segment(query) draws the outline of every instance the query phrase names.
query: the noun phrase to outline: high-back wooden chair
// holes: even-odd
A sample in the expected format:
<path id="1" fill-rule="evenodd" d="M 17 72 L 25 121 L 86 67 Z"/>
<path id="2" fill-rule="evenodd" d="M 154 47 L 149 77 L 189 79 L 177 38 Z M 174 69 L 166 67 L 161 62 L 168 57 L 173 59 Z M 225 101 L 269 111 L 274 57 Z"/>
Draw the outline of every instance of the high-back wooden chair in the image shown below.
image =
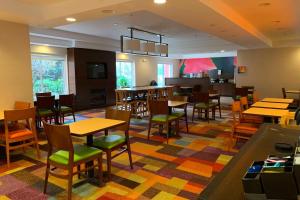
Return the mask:
<path id="1" fill-rule="evenodd" d="M 53 117 L 54 119 L 56 115 L 55 102 L 55 96 L 37 96 L 36 107 L 37 105 L 37 118 L 39 123 L 41 123 L 42 119 L 46 120 L 47 121 L 49 120 L 51 124 Z"/>
<path id="2" fill-rule="evenodd" d="M 75 116 L 75 107 L 74 109 L 75 103 L 75 98 L 74 94 L 69 94 L 65 95 L 59 95 L 59 103 L 58 110 L 60 118 L 61 123 L 64 123 L 64 117 L 69 114 L 72 114 L 74 122 L 76 121 Z"/>
<path id="3" fill-rule="evenodd" d="M 248 101 L 247 97 L 242 97 L 240 98 L 241 112 L 240 110 L 241 114 L 241 118 L 242 116 L 241 120 L 242 122 L 255 123 L 259 124 L 263 123 L 264 119 L 262 116 L 250 115 L 243 115 L 242 112 L 248 109 L 249 105 L 248 107 Z"/>
<path id="4" fill-rule="evenodd" d="M 169 132 L 170 126 L 172 122 L 175 122 L 176 124 L 176 131 L 178 135 L 178 122 L 179 118 L 178 116 L 169 114 L 168 101 L 164 101 L 150 100 L 149 103 L 149 108 L 150 114 L 149 118 L 148 137 L 148 141 L 150 138 L 150 134 L 152 126 L 152 124 L 157 124 L 160 126 L 166 126 L 167 132 L 166 137 L 167 135 L 167 142 L 168 144 Z"/>
<path id="5" fill-rule="evenodd" d="M 232 137 L 237 139 L 236 141 L 238 141 L 238 139 L 247 139 L 247 140 L 253 135 L 257 132 L 259 126 L 258 124 L 248 123 L 242 122 L 241 107 L 240 101 L 234 101 L 232 105 L 233 124 L 232 125 Z"/>
<path id="6" fill-rule="evenodd" d="M 35 108 L 27 108 L 29 109 L 8 110 L 4 111 L 4 129 L 5 127 L 4 133 L 0 133 L 0 146 L 4 146 L 6 149 L 7 166 L 10 167 L 10 151 L 17 149 L 26 147 L 31 145 L 35 146 L 37 153 L 38 159 L 40 155 L 37 135 L 35 123 Z M 19 121 L 22 121 L 22 124 L 25 123 L 24 125 L 20 126 L 11 126 L 11 123 L 19 123 Z"/>
<path id="7" fill-rule="evenodd" d="M 106 131 L 104 136 L 101 136 L 97 138 L 93 141 L 93 146 L 100 149 L 105 152 L 106 152 L 107 160 L 107 169 L 109 178 L 110 180 L 111 174 L 111 163 L 112 159 L 123 153 L 127 151 L 128 153 L 130 166 L 132 170 L 133 168 L 130 144 L 129 136 L 129 132 L 130 120 L 131 115 L 130 111 L 119 110 L 113 109 L 109 108 L 111 109 L 106 109 L 106 118 L 110 119 L 121 120 L 127 123 L 125 123 L 125 124 L 117 127 L 113 130 L 116 130 L 124 132 L 124 136 L 114 133 L 108 133 L 108 131 Z M 127 147 L 125 148 L 124 148 L 119 152 L 113 156 L 112 155 L 112 151 L 113 151 L 117 150 L 125 146 Z"/>
<path id="8" fill-rule="evenodd" d="M 73 146 L 71 137 L 69 125 L 51 125 L 43 121 L 44 129 L 47 137 L 49 148 L 48 146 L 47 164 L 46 169 L 44 189 L 44 193 L 46 193 L 48 181 L 49 174 L 54 176 L 58 178 L 67 179 L 68 181 L 68 199 L 71 200 L 72 188 L 72 184 L 73 176 L 80 173 L 81 171 L 80 169 L 74 172 L 74 167 L 78 167 L 81 164 L 96 160 L 98 161 L 97 165 L 93 165 L 93 167 L 98 167 L 99 181 L 101 185 L 102 181 L 102 151 L 96 148 L 91 147 L 84 145 L 77 144 Z M 52 166 L 66 170 L 69 173 L 65 174 L 58 174 L 50 171 L 50 166 Z"/>
<path id="9" fill-rule="evenodd" d="M 185 104 L 185 105 L 177 107 L 175 107 L 176 111 L 174 112 L 172 112 L 172 114 L 177 116 L 181 119 L 182 118 L 185 120 L 187 133 L 189 132 L 188 126 L 188 122 L 187 109 L 188 104 Z M 188 102 L 188 96 L 174 96 L 169 100 L 175 101 L 179 101 Z M 182 111 L 177 112 L 179 111 L 177 111 L 178 108 L 182 110 Z"/>
<path id="10" fill-rule="evenodd" d="M 208 121 L 209 123 L 209 113 L 211 110 L 213 119 L 215 119 L 215 111 L 217 104 L 218 103 L 212 102 L 210 101 L 209 97 L 209 93 L 207 92 L 208 93 L 197 92 L 193 92 L 192 96 L 193 98 L 193 108 L 192 121 L 194 120 L 194 116 L 196 109 L 198 112 L 198 116 L 200 119 L 200 115 L 201 117 L 203 109 L 205 112 L 205 117 Z"/>

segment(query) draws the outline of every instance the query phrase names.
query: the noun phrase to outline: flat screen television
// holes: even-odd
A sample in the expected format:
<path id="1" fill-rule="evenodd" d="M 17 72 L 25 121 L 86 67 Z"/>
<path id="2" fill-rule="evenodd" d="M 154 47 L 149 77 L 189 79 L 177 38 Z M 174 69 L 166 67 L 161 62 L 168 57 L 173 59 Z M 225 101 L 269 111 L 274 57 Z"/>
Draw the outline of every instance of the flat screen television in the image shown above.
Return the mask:
<path id="1" fill-rule="evenodd" d="M 107 77 L 107 65 L 104 63 L 87 63 L 87 73 L 88 79 L 106 79 Z"/>

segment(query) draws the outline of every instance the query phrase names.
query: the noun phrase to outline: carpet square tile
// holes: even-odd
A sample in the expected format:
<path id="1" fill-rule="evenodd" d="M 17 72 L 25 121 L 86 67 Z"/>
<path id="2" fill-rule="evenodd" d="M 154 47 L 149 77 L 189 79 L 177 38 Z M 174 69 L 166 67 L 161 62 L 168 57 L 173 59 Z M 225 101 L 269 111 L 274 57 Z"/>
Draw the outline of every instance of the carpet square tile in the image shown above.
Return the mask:
<path id="1" fill-rule="evenodd" d="M 192 123 L 188 123 L 190 132 L 186 134 L 185 124 L 180 125 L 180 136 L 173 137 L 169 138 L 169 144 L 166 143 L 166 136 L 158 134 L 158 128 L 152 128 L 150 140 L 147 139 L 148 130 L 148 121 L 147 117 L 140 119 L 132 119 L 129 133 L 130 137 L 134 170 L 130 168 L 127 152 L 113 159 L 112 166 L 112 176 L 111 181 L 105 183 L 104 187 L 98 187 L 85 182 L 79 184 L 83 179 L 78 180 L 77 176 L 74 176 L 73 181 L 72 199 L 76 200 L 80 200 L 84 199 L 89 200 L 97 199 L 102 200 L 131 200 L 136 199 L 140 200 L 147 199 L 167 200 L 186 199 L 196 199 L 208 184 L 224 167 L 239 150 L 242 146 L 244 142 L 240 142 L 232 148 L 230 145 L 231 135 L 230 112 L 224 111 L 222 119 L 212 120 L 208 123 L 197 119 Z M 0 162 L 0 200 L 5 200 L 9 199 L 13 200 L 24 199 L 33 200 L 46 199 L 55 200 L 66 199 L 67 195 L 67 181 L 54 177 L 50 175 L 47 191 L 47 194 L 43 194 L 44 179 L 48 145 L 43 132 L 39 132 L 39 136 L 41 153 L 41 158 L 37 159 L 34 150 L 28 148 L 25 153 L 19 152 L 15 152 L 11 157 L 12 162 L 10 168 L 6 168 L 5 158 L 1 157 Z M 76 113 L 76 121 L 94 117 L 104 117 L 105 113 L 103 109 L 95 109 Z M 73 137 L 73 143 L 85 143 L 85 138 L 79 138 Z M 74 122 L 72 116 L 65 117 L 65 124 Z M 103 169 L 106 170 L 106 156 L 104 153 Z M 117 134 L 124 134 L 118 131 Z M 97 137 L 103 133 L 94 136 Z M 189 116 L 191 112 L 189 109 Z"/>

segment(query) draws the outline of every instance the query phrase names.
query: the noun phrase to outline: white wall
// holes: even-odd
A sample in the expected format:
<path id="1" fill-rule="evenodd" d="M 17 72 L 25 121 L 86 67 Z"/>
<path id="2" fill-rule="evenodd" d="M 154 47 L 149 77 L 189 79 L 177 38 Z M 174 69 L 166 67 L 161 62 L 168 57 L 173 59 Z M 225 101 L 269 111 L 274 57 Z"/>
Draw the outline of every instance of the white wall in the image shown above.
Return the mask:
<path id="1" fill-rule="evenodd" d="M 246 73 L 240 74 L 236 74 L 236 80 L 237 86 L 248 85 L 254 85 L 258 92 L 260 97 L 282 97 L 281 87 L 284 87 L 288 89 L 300 89 L 300 48 L 269 48 L 265 49 L 243 50 L 239 50 L 237 54 L 238 58 L 238 65 L 241 66 L 242 65 L 247 67 Z"/>
<path id="2" fill-rule="evenodd" d="M 126 60 L 131 61 L 135 63 L 136 84 L 136 86 L 140 86 L 149 85 L 152 80 L 156 80 L 157 82 L 157 64 L 164 64 L 164 63 L 173 65 L 173 74 L 174 78 L 179 76 L 178 64 L 179 66 L 179 61 L 175 59 L 166 58 L 158 57 L 143 56 L 133 55 L 127 54 L 117 53 L 117 60 Z"/>
<path id="3" fill-rule="evenodd" d="M 1 93 L 0 104 L 0 111 L 13 108 L 14 102 L 18 100 L 27 101 L 32 102 L 32 82 L 30 50 L 29 34 L 29 30 L 27 25 L 20 24 L 3 21 L 0 21 L 0 25 L 1 29 L 0 34 L 0 89 Z"/>

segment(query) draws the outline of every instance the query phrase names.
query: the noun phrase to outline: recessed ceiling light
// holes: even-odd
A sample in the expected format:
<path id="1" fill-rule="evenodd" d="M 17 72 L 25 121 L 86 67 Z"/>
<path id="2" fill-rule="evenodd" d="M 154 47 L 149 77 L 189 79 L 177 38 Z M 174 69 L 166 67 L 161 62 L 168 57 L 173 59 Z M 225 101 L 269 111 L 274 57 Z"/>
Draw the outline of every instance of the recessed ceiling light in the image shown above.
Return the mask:
<path id="1" fill-rule="evenodd" d="M 116 26 L 120 25 L 117 23 L 112 24 L 115 26 Z"/>
<path id="2" fill-rule="evenodd" d="M 66 17 L 66 21 L 71 22 L 75 22 L 76 20 L 76 19 L 72 17 L 68 17 L 67 19 Z"/>
<path id="3" fill-rule="evenodd" d="M 166 0 L 154 0 L 154 3 L 157 4 L 164 4 L 168 1 Z"/>
<path id="4" fill-rule="evenodd" d="M 259 3 L 258 5 L 263 7 L 270 6 L 272 4 L 268 2 L 263 2 L 265 3 Z"/>
<path id="5" fill-rule="evenodd" d="M 226 51 L 224 50 L 219 51 L 222 53 L 223 53 Z"/>

